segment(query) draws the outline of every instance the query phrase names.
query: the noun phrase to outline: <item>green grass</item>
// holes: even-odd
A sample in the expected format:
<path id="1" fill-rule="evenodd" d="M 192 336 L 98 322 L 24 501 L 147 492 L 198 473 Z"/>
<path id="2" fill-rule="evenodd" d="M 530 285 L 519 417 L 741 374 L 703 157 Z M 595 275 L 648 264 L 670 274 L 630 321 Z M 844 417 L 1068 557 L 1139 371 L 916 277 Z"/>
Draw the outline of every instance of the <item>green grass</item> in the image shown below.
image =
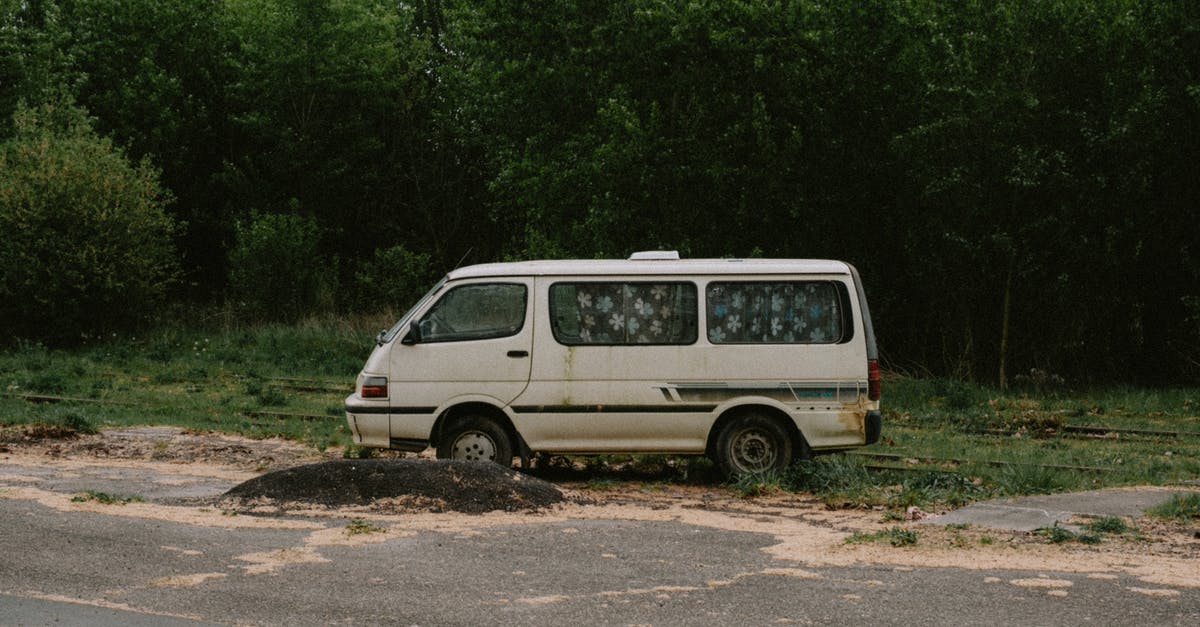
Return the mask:
<path id="1" fill-rule="evenodd" d="M 1032 532 L 1035 535 L 1046 538 L 1050 543 L 1059 544 L 1070 542 L 1078 542 L 1084 544 L 1093 545 L 1101 543 L 1102 539 L 1098 533 L 1077 533 L 1068 529 L 1059 526 L 1056 522 L 1052 527 L 1045 527 L 1037 529 Z"/>
<path id="2" fill-rule="evenodd" d="M 1049 378 L 1004 391 L 959 381 L 889 377 L 884 383 L 882 441 L 874 446 L 799 463 L 778 476 L 744 478 L 730 487 L 745 496 L 768 494 L 778 489 L 812 493 L 832 507 L 878 506 L 894 512 L 910 507 L 957 506 L 987 498 L 1145 484 L 1166 485 L 1200 478 L 1200 388 L 1144 389 L 1124 386 L 1073 390 Z M 357 320 L 325 319 L 296 324 L 214 329 L 167 328 L 136 337 L 113 337 L 73 350 L 53 350 L 25 342 L 0 354 L 0 425 L 88 433 L 102 428 L 151 424 L 297 440 L 318 448 L 345 445 L 349 456 L 369 455 L 372 451 L 351 448 L 342 406 L 379 330 L 391 322 L 384 319 Z M 711 463 L 702 458 L 644 455 L 587 458 L 588 478 L 598 481 L 718 482 Z M 1183 433 L 1183 437 L 1128 435 L 1082 437 L 1064 430 L 1073 425 Z M 27 395 L 73 398 L 55 403 L 26 401 Z"/>
<path id="3" fill-rule="evenodd" d="M 1187 495 L 1175 494 L 1166 502 L 1148 509 L 1147 513 L 1156 517 L 1177 522 L 1188 523 L 1200 519 L 1200 493 L 1192 493 Z"/>
<path id="4" fill-rule="evenodd" d="M 887 542 L 893 546 L 899 547 L 915 545 L 919 538 L 919 532 L 899 527 L 892 527 L 887 529 L 871 533 L 861 532 L 855 532 L 844 541 L 848 544 L 855 544 L 879 542 Z"/>
<path id="5" fill-rule="evenodd" d="M 1091 532 L 1098 534 L 1102 533 L 1113 534 L 1123 534 L 1131 530 L 1130 526 L 1121 517 L 1102 517 L 1094 520 L 1083 526 Z"/>
<path id="6" fill-rule="evenodd" d="M 387 530 L 381 527 L 356 518 L 346 525 L 345 531 L 348 536 L 381 533 Z"/>
<path id="7" fill-rule="evenodd" d="M 884 442 L 858 452 L 895 454 L 908 458 L 959 459 L 963 463 L 945 463 L 938 467 L 973 479 L 987 492 L 1003 495 L 1035 494 L 1140 484 L 1162 485 L 1200 478 L 1200 389 L 1153 390 L 1122 387 L 1081 390 L 1012 390 L 1005 392 L 970 384 L 932 380 L 894 379 L 884 384 Z M 1181 433 L 1180 437 L 1114 433 L 1107 437 L 1090 437 L 1065 431 L 1068 426 Z"/>
<path id="8" fill-rule="evenodd" d="M 350 444 L 341 406 L 373 344 L 372 338 L 385 323 L 379 320 L 349 323 L 336 319 L 287 326 L 277 325 L 220 331 L 165 329 L 140 337 L 114 338 L 73 350 L 52 350 L 28 342 L 0 354 L 0 425 L 59 425 L 86 434 L 100 428 L 152 424 L 245 434 L 251 437 L 286 437 L 319 447 Z M 29 402 L 23 396 L 57 396 L 71 399 L 57 402 Z M 313 418 L 301 419 L 276 414 L 309 415 Z M 318 390 L 302 390 L 297 387 L 314 387 Z"/>
<path id="9" fill-rule="evenodd" d="M 144 502 L 144 498 L 136 495 L 129 496 L 115 495 L 93 490 L 87 490 L 76 494 L 71 498 L 72 502 L 84 502 L 95 501 L 103 504 L 122 505 L 132 502 Z"/>
<path id="10" fill-rule="evenodd" d="M 784 490 L 785 478 L 782 474 L 772 471 L 766 471 L 740 475 L 730 484 L 733 490 L 744 498 L 750 498 L 774 494 Z"/>

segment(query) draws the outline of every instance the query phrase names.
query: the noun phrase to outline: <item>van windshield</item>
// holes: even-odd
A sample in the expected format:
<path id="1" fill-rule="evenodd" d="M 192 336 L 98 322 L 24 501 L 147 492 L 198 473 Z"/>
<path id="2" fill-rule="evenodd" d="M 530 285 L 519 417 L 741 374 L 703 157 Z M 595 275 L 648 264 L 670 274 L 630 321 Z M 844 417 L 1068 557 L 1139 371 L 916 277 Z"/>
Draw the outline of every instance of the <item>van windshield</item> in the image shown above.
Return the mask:
<path id="1" fill-rule="evenodd" d="M 409 323 L 415 312 L 419 309 L 437 293 L 445 284 L 447 279 L 443 277 L 398 320 L 395 325 L 381 335 L 378 342 L 381 345 L 391 341 L 404 329 L 408 327 Z"/>

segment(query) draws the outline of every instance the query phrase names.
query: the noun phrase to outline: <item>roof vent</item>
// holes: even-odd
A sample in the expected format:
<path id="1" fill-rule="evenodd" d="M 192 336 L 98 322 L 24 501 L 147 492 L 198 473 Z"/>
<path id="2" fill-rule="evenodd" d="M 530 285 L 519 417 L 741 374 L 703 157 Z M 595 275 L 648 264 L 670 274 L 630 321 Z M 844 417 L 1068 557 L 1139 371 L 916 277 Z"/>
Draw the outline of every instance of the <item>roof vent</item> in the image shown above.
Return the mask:
<path id="1" fill-rule="evenodd" d="M 680 258 L 678 251 L 640 251 L 632 254 L 629 258 L 631 260 L 679 260 Z"/>

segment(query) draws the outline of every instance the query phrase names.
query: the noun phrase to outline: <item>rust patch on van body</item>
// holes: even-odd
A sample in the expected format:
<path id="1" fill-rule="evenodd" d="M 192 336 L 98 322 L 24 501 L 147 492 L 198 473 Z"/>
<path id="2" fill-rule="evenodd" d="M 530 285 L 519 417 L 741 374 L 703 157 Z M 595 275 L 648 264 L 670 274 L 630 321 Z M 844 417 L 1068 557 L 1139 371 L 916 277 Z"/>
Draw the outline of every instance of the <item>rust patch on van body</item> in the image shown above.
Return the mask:
<path id="1" fill-rule="evenodd" d="M 846 405 L 844 410 L 838 413 L 837 418 L 838 422 L 844 426 L 848 432 L 853 432 L 859 434 L 865 440 L 866 436 L 865 425 L 865 421 L 868 411 L 868 401 L 866 397 L 860 395 L 854 405 Z"/>

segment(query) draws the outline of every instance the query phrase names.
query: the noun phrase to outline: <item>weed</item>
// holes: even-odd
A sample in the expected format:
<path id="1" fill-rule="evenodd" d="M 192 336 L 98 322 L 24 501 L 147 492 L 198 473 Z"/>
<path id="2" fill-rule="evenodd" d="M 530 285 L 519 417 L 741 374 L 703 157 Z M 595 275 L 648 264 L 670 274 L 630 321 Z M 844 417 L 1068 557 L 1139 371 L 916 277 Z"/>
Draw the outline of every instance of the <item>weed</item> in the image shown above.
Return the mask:
<path id="1" fill-rule="evenodd" d="M 989 546 L 995 543 L 995 539 L 991 536 L 981 536 L 979 539 L 979 543 L 984 546 Z"/>
<path id="2" fill-rule="evenodd" d="M 71 502 L 84 502 L 95 501 L 104 504 L 110 504 L 123 505 L 132 502 L 145 502 L 141 496 L 127 496 L 115 495 L 93 490 L 85 490 L 72 497 Z"/>
<path id="3" fill-rule="evenodd" d="M 934 382 L 934 390 L 935 398 L 941 400 L 947 408 L 958 411 L 966 410 L 981 403 L 986 397 L 986 393 L 979 387 L 969 383 L 955 380 L 939 379 Z"/>
<path id="4" fill-rule="evenodd" d="M 1175 494 L 1167 501 L 1159 505 L 1150 508 L 1145 511 L 1155 517 L 1187 523 L 1200 518 L 1200 492 L 1185 494 Z"/>
<path id="5" fill-rule="evenodd" d="M 377 457 L 380 449 L 372 447 L 364 447 L 351 444 L 343 449 L 343 458 L 350 459 L 368 459 Z"/>
<path id="6" fill-rule="evenodd" d="M 785 476 L 785 486 L 796 491 L 810 491 L 820 496 L 829 505 L 849 503 L 860 504 L 883 504 L 887 500 L 880 487 L 887 478 L 871 474 L 863 464 L 861 459 L 843 455 L 829 455 L 793 465 Z"/>
<path id="7" fill-rule="evenodd" d="M 611 478 L 594 478 L 585 483 L 585 487 L 588 489 L 598 491 L 605 491 L 615 489 L 618 485 L 617 481 Z"/>
<path id="8" fill-rule="evenodd" d="M 897 547 L 915 545 L 919 537 L 919 532 L 894 526 L 888 529 L 870 533 L 856 532 L 844 541 L 848 544 L 855 544 L 886 541 L 893 546 Z"/>
<path id="9" fill-rule="evenodd" d="M 26 382 L 26 387 L 32 391 L 47 394 L 60 394 L 65 393 L 68 389 L 68 376 L 61 372 L 55 371 L 39 371 Z"/>
<path id="10" fill-rule="evenodd" d="M 955 473 L 928 471 L 905 477 L 899 492 L 891 497 L 890 504 L 899 507 L 918 506 L 930 503 L 944 503 L 954 506 L 960 506 L 973 501 L 986 491 L 965 476 Z"/>
<path id="11" fill-rule="evenodd" d="M 1087 481 L 1076 472 L 1051 467 L 1047 465 L 1023 461 L 1004 466 L 995 478 L 1002 493 L 1013 495 L 1042 494 L 1059 492 L 1087 485 Z"/>
<path id="12" fill-rule="evenodd" d="M 1102 540 L 1098 534 L 1094 533 L 1090 533 L 1078 534 L 1070 530 L 1059 526 L 1057 522 L 1051 527 L 1045 527 L 1034 530 L 1033 534 L 1044 537 L 1052 543 L 1059 544 L 1067 542 L 1074 541 L 1090 545 L 1099 544 Z"/>
<path id="13" fill-rule="evenodd" d="M 1106 533 L 1111 534 L 1121 534 L 1126 533 L 1130 529 L 1126 522 L 1121 517 L 1103 517 L 1092 521 L 1083 526 L 1094 534 Z"/>
<path id="14" fill-rule="evenodd" d="M 47 416 L 49 424 L 71 430 L 79 434 L 96 434 L 97 430 L 90 420 L 79 410 L 67 407 L 62 408 L 56 408 Z"/>
<path id="15" fill-rule="evenodd" d="M 657 475 L 665 472 L 671 470 L 673 459 L 666 455 L 637 455 L 632 458 L 629 466 L 631 471 L 638 474 Z"/>
<path id="16" fill-rule="evenodd" d="M 376 533 L 381 533 L 387 531 L 382 527 L 371 524 L 359 519 L 354 519 L 345 528 L 346 534 L 351 536 L 356 535 Z"/>
<path id="17" fill-rule="evenodd" d="M 762 471 L 764 472 L 749 473 L 738 476 L 730 486 L 743 498 L 750 498 L 770 495 L 783 491 L 784 478 L 782 474 L 772 471 Z"/>

